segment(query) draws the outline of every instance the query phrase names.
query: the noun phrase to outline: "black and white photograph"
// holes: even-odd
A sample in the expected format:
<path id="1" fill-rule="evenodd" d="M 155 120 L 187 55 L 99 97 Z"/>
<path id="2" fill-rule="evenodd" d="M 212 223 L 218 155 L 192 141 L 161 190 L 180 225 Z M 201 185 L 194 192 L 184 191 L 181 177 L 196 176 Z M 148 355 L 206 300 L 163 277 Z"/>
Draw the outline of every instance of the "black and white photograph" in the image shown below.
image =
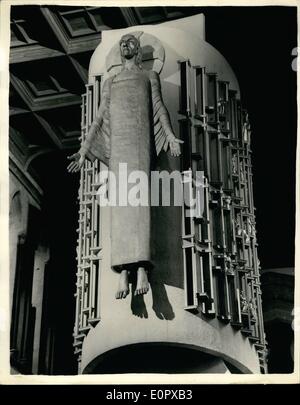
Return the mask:
<path id="1" fill-rule="evenodd" d="M 295 2 L 262 3 L 172 2 L 123 5 L 117 2 L 85 1 L 22 2 L 4 0 L 1 5 L 1 113 L 1 279 L 1 380 L 20 378 L 37 383 L 39 377 L 104 378 L 116 382 L 129 376 L 134 384 L 143 376 L 144 381 L 199 381 L 206 375 L 208 383 L 255 378 L 264 383 L 299 382 L 299 347 L 300 303 L 295 293 L 296 239 L 296 179 L 297 125 L 297 21 L 298 7 Z"/>

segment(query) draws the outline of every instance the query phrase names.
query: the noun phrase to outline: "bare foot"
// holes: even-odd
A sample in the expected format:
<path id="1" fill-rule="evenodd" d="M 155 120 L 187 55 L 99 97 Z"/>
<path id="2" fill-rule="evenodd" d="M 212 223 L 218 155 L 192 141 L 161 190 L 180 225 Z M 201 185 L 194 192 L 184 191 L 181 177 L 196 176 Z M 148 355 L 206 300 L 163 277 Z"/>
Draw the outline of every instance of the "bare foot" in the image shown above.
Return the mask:
<path id="1" fill-rule="evenodd" d="M 139 267 L 137 273 L 137 284 L 136 289 L 134 293 L 134 295 L 142 295 L 147 293 L 149 289 L 149 285 L 148 278 L 146 270 L 142 267 Z"/>
<path id="2" fill-rule="evenodd" d="M 119 281 L 118 289 L 116 293 L 116 299 L 124 299 L 129 293 L 128 274 L 128 270 L 122 270 L 120 274 Z"/>

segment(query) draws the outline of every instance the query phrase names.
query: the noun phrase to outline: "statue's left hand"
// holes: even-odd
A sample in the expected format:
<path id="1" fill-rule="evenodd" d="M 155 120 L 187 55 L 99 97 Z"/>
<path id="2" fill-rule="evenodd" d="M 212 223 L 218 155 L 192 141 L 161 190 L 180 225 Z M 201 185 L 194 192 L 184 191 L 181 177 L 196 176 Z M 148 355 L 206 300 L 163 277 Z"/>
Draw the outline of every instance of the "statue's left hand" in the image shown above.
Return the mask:
<path id="1" fill-rule="evenodd" d="M 184 143 L 184 141 L 177 139 L 179 138 L 174 137 L 169 143 L 170 146 L 171 156 L 175 156 L 176 157 L 180 155 L 181 153 L 180 144 Z"/>

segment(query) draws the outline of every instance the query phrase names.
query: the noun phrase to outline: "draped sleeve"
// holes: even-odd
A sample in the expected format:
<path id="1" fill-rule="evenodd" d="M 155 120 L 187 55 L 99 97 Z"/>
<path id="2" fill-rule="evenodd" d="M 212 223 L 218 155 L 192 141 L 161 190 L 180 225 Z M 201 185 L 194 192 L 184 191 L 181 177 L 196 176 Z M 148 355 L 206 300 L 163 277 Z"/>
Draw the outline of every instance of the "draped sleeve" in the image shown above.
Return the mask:
<path id="1" fill-rule="evenodd" d="M 160 79 L 158 73 L 150 70 L 149 75 L 151 86 L 152 97 L 153 115 L 154 135 L 155 145 L 157 156 L 163 148 L 166 152 L 168 149 L 169 143 L 174 137 L 172 128 L 168 112 L 164 104 L 162 99 Z"/>
<path id="2" fill-rule="evenodd" d="M 110 146 L 110 126 L 109 113 L 110 99 L 112 78 L 108 78 L 104 83 L 103 88 L 101 94 L 101 100 L 99 109 L 95 118 L 91 126 L 85 139 L 82 143 L 79 153 L 84 154 L 89 160 L 93 162 L 96 158 L 98 159 L 107 165 L 109 164 L 110 154 L 111 153 Z"/>

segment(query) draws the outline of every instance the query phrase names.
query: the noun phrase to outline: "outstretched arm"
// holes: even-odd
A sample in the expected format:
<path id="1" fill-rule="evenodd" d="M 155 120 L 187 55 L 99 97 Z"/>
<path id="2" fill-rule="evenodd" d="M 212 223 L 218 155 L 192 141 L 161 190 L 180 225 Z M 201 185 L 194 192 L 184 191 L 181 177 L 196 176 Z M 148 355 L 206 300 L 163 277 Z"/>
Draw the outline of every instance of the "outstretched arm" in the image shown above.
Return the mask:
<path id="1" fill-rule="evenodd" d="M 169 114 L 163 102 L 161 91 L 161 87 L 159 75 L 155 72 L 153 70 L 150 74 L 150 78 L 152 94 L 152 98 L 154 119 L 154 128 L 155 138 L 157 153 L 159 153 L 161 149 L 167 150 L 168 146 L 170 147 L 171 155 L 174 156 L 179 156 L 181 152 L 180 149 L 180 143 L 184 142 L 175 137 L 171 124 Z"/>
<path id="2" fill-rule="evenodd" d="M 89 129 L 88 133 L 78 152 L 68 157 L 68 159 L 72 161 L 67 168 L 69 172 L 76 172 L 80 170 L 83 165 L 86 158 L 92 161 L 94 161 L 97 156 L 92 151 L 98 147 L 99 149 L 99 141 L 97 138 L 104 119 L 105 119 L 105 112 L 107 108 L 109 95 L 109 87 L 108 80 L 106 80 L 103 86 L 103 89 L 101 95 L 101 100 L 100 105 L 95 118 L 92 124 Z M 105 149 L 106 144 L 101 146 Z"/>
<path id="3" fill-rule="evenodd" d="M 90 127 L 87 135 L 79 151 L 80 155 L 85 156 L 87 155 L 93 144 L 97 135 L 97 133 L 100 129 L 103 121 L 103 118 L 106 106 L 107 98 L 107 94 L 104 88 L 103 87 L 103 92 L 102 92 L 100 105 L 96 115 Z"/>

